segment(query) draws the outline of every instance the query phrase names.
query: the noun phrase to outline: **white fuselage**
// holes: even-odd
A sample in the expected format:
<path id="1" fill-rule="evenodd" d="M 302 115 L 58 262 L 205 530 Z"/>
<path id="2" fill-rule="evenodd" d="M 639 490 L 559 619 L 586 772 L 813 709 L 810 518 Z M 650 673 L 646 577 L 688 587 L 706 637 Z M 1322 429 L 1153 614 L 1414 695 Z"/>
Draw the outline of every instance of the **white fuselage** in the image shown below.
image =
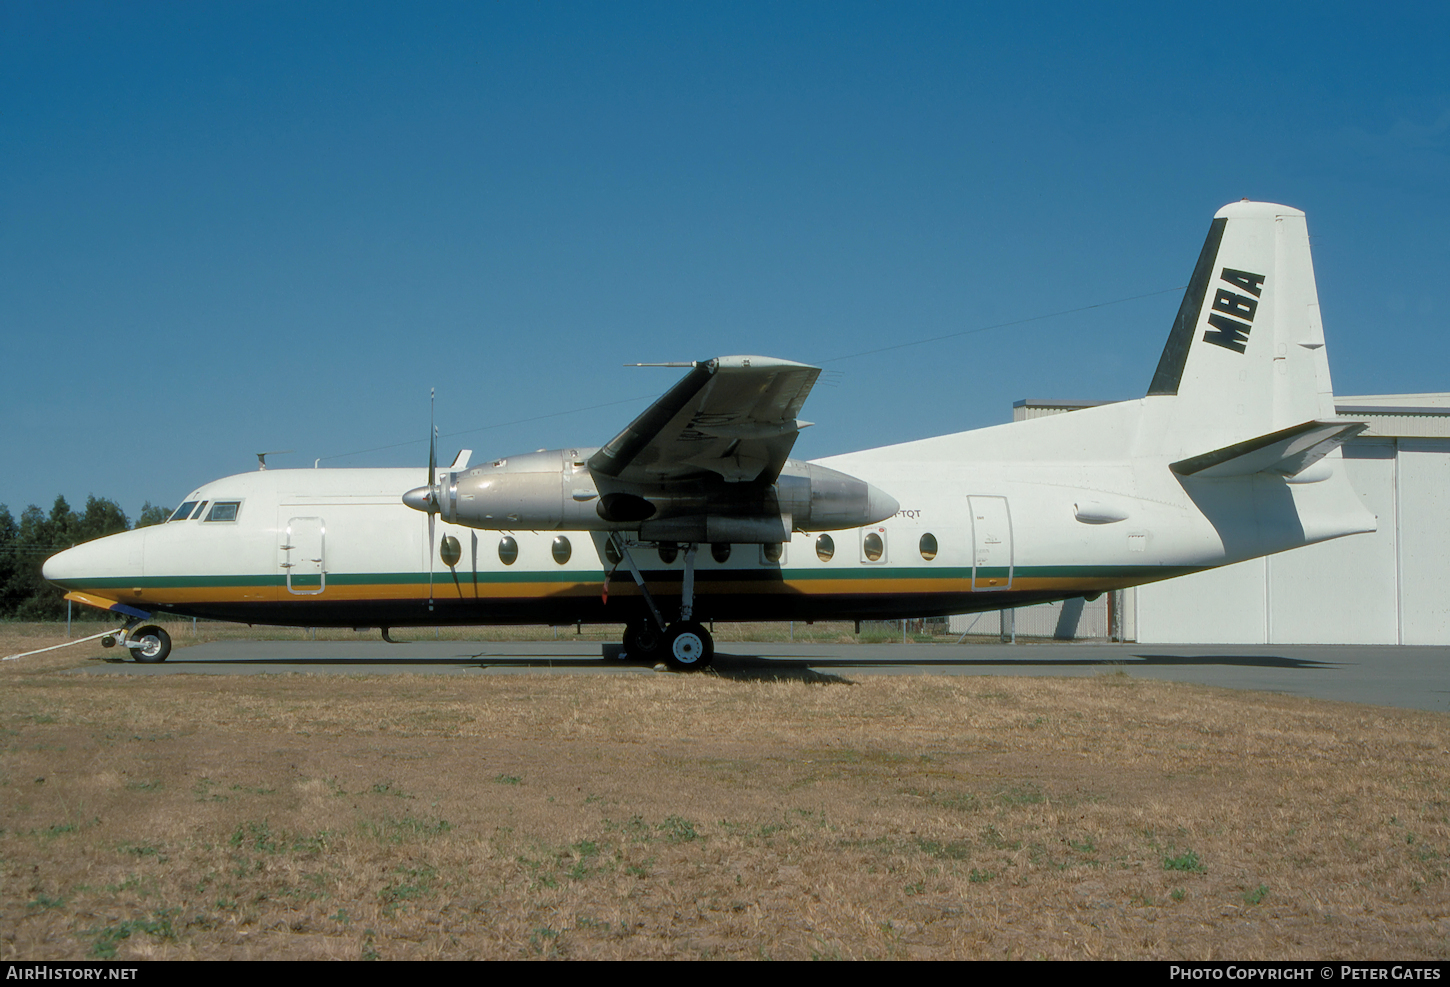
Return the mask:
<path id="1" fill-rule="evenodd" d="M 859 452 L 821 461 L 882 488 L 900 501 L 899 514 L 874 526 L 826 533 L 833 550 L 825 552 L 818 533 L 796 532 L 778 555 L 758 544 L 734 544 L 722 562 L 703 546 L 696 559 L 697 616 L 716 620 L 908 617 L 971 611 L 1102 592 L 1374 528 L 1343 476 L 1336 451 L 1298 482 L 1266 475 L 1196 480 L 1175 476 L 1167 463 L 1191 450 L 1167 449 L 1154 410 L 1171 399 L 1146 399 Z M 574 531 L 483 531 L 439 522 L 434 543 L 457 538 L 462 558 L 451 568 L 429 551 L 428 517 L 403 505 L 400 494 L 427 479 L 422 469 L 265 470 L 222 478 L 195 490 L 187 501 L 238 504 L 235 521 L 187 519 L 116 535 L 63 552 L 47 563 L 46 577 L 67 589 L 149 611 L 305 626 L 627 621 L 639 616 L 643 601 L 623 568 L 612 577 L 605 602 L 605 534 Z M 682 556 L 664 562 L 654 545 L 635 544 L 631 550 L 654 595 L 666 599 L 681 592 Z"/>

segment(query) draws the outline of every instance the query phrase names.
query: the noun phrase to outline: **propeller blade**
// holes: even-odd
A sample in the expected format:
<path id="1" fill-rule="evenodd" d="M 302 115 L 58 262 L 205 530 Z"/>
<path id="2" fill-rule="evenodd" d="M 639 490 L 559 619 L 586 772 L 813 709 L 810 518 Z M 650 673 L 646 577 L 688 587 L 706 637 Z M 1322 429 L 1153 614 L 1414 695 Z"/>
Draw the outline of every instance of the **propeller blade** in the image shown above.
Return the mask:
<path id="1" fill-rule="evenodd" d="M 430 433 L 429 472 L 428 483 L 430 491 L 430 502 L 436 510 L 439 504 L 439 499 L 436 489 L 436 471 L 437 459 L 436 452 L 437 430 L 434 415 L 435 389 L 430 388 Z"/>
<path id="2" fill-rule="evenodd" d="M 441 507 L 441 493 L 439 488 L 437 462 L 437 429 L 434 420 L 434 390 L 430 388 L 430 442 L 428 472 L 428 482 L 426 486 L 420 486 L 406 492 L 402 499 L 404 504 L 414 509 L 432 514 L 437 513 Z"/>
<path id="3" fill-rule="evenodd" d="M 434 412 L 436 389 L 430 387 L 430 436 L 428 493 L 429 503 L 428 521 L 429 533 L 429 580 L 428 609 L 430 613 L 434 610 L 433 578 L 434 572 L 434 559 L 436 548 L 435 529 L 437 513 L 440 506 L 440 500 L 436 483 L 436 474 L 437 458 L 436 453 L 437 431 Z"/>

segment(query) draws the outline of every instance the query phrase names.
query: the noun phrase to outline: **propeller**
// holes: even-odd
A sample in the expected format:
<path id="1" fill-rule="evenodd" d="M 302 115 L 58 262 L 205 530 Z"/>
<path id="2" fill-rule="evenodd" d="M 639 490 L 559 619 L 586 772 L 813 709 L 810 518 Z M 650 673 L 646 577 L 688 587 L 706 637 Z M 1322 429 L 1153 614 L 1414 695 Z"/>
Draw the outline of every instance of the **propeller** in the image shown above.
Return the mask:
<path id="1" fill-rule="evenodd" d="M 430 388 L 430 436 L 428 484 L 408 491 L 401 497 L 405 505 L 428 514 L 429 596 L 428 606 L 430 613 L 434 608 L 434 579 L 435 553 L 437 549 L 436 526 L 446 493 L 455 491 L 456 475 L 466 469 L 473 450 L 462 449 L 446 471 L 446 478 L 440 477 L 437 462 L 437 432 L 434 411 L 436 391 Z M 444 560 L 452 570 L 461 556 L 456 539 L 445 535 L 448 551 Z M 454 579 L 457 584 L 457 574 L 454 570 Z"/>
<path id="2" fill-rule="evenodd" d="M 429 461 L 428 492 L 429 566 L 429 592 L 428 609 L 430 614 L 434 609 L 433 583 L 436 517 L 440 509 L 440 499 L 436 481 L 436 453 L 437 431 L 434 413 L 435 389 L 430 387 L 430 438 Z"/>

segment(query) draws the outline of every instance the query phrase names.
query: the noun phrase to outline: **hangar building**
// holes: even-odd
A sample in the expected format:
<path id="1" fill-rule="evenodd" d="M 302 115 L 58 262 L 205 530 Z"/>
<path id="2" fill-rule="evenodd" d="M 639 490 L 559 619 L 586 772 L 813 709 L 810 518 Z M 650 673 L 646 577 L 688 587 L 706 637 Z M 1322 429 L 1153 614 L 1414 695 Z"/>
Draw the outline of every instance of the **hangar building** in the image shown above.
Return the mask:
<path id="1" fill-rule="evenodd" d="M 1093 602 L 1079 599 L 1006 611 L 952 617 L 949 625 L 954 633 L 1066 639 L 1108 639 L 1153 643 L 1301 644 L 1306 643 L 1450 645 L 1450 393 L 1335 397 L 1340 416 L 1369 423 L 1368 429 L 1342 446 L 1345 469 L 1354 488 L 1379 521 L 1379 530 L 1102 596 Z M 1014 420 L 1064 413 L 1099 403 L 1028 400 L 1014 404 Z"/>

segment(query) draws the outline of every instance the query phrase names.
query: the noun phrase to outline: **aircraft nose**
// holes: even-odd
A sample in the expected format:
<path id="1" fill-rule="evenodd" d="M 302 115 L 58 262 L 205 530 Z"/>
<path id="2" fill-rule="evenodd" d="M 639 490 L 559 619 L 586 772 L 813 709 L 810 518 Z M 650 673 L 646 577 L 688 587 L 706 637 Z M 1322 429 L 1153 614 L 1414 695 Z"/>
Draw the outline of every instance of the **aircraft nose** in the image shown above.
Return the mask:
<path id="1" fill-rule="evenodd" d="M 147 535 L 145 528 L 109 536 L 75 546 L 48 558 L 42 565 L 42 575 L 46 580 L 62 586 L 73 588 L 94 578 L 122 578 L 142 575 L 144 551 Z"/>
<path id="2" fill-rule="evenodd" d="M 75 560 L 76 549 L 67 549 L 48 558 L 42 563 L 42 577 L 51 582 L 61 581 L 72 577 L 76 570 Z"/>

